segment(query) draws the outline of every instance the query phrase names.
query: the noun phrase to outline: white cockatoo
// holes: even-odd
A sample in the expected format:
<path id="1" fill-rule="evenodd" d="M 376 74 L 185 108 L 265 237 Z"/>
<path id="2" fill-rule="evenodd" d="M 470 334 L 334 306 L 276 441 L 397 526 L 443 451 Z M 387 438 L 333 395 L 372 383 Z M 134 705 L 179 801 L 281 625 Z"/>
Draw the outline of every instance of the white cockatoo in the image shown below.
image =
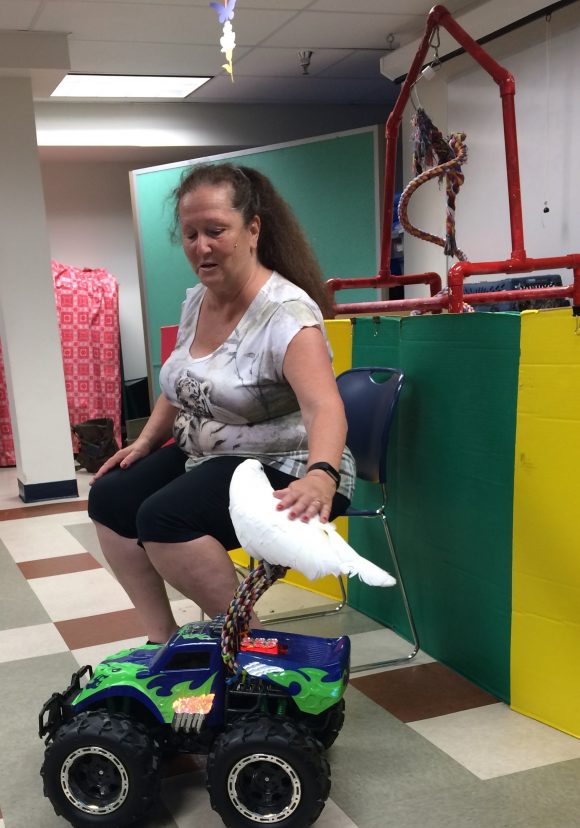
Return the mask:
<path id="1" fill-rule="evenodd" d="M 359 555 L 340 535 L 332 524 L 321 522 L 317 515 L 307 523 L 300 520 L 289 520 L 288 510 L 280 511 L 276 508 L 279 501 L 273 495 L 273 490 L 260 462 L 253 459 L 247 459 L 236 468 L 230 484 L 230 514 L 238 539 L 245 550 L 252 558 L 298 570 L 311 580 L 328 575 L 358 575 L 361 580 L 372 586 L 392 586 L 397 582 L 390 574 Z"/>

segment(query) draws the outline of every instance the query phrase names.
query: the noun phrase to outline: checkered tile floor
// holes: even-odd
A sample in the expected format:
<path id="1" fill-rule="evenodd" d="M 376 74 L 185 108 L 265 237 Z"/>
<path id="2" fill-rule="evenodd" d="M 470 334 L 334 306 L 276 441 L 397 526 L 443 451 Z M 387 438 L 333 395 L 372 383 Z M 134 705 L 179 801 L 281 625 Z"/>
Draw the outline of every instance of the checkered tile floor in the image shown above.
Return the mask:
<path id="1" fill-rule="evenodd" d="M 580 822 L 580 741 L 511 711 L 505 705 L 422 653 L 408 666 L 353 677 L 347 692 L 347 720 L 340 737 L 329 753 L 332 770 L 332 794 L 317 824 L 321 828 L 517 828 L 577 828 Z M 0 511 L 0 673 L 2 750 L 0 754 L 0 828 L 49 828 L 66 825 L 43 796 L 39 773 L 44 748 L 36 734 L 38 710 L 52 691 L 63 688 L 78 665 L 94 663 L 113 651 L 143 642 L 143 631 L 130 601 L 106 567 L 82 503 L 74 503 Z M 203 760 L 196 756 L 166 768 L 160 805 L 147 821 L 148 828 L 190 828 L 195 825 L 218 828 L 222 821 L 211 811 L 204 787 Z M 405 641 L 348 608 L 336 616 L 283 624 L 286 629 L 323 635 L 350 634 L 354 663 L 366 663 L 379 652 L 385 657 L 408 650 Z M 271 612 L 321 603 L 319 596 L 279 584 L 263 597 L 259 611 L 266 620 Z M 180 623 L 199 618 L 198 608 L 169 588 L 170 598 Z"/>

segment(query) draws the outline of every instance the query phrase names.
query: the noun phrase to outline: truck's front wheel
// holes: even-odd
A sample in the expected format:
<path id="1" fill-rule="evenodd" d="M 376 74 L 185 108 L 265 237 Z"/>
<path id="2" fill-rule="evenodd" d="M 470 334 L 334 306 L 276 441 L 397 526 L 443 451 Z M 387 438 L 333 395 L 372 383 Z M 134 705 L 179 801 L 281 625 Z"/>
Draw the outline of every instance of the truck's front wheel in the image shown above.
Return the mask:
<path id="1" fill-rule="evenodd" d="M 228 828 L 256 828 L 259 824 L 289 828 L 305 828 L 313 823 L 321 813 L 330 790 L 330 768 L 317 743 L 306 730 L 290 721 L 261 717 L 247 719 L 218 737 L 208 758 L 207 782 L 212 808 L 217 811 Z"/>
<path id="2" fill-rule="evenodd" d="M 58 814 L 78 826 L 125 826 L 142 816 L 150 807 L 159 787 L 159 761 L 155 746 L 144 726 L 121 714 L 94 711 L 81 713 L 58 730 L 53 741 L 47 748 L 41 774 L 44 781 L 44 792 Z"/>

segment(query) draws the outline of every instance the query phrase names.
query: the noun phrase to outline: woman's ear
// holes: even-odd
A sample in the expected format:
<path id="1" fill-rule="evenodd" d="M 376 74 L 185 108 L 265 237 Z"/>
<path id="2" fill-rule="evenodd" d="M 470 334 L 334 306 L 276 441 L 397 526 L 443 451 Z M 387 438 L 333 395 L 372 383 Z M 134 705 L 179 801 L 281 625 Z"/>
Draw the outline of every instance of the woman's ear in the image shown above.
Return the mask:
<path id="1" fill-rule="evenodd" d="M 261 220 L 259 216 L 255 215 L 251 220 L 248 226 L 248 230 L 250 234 L 252 244 L 251 245 L 251 250 L 257 249 L 257 247 L 261 226 Z"/>

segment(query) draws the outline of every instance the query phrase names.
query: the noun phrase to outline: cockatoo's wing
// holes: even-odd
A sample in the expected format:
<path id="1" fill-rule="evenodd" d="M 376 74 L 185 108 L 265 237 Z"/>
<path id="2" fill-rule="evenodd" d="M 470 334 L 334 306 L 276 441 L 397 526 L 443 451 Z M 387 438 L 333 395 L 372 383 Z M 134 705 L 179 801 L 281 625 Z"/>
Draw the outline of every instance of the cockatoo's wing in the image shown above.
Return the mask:
<path id="1" fill-rule="evenodd" d="M 312 580 L 328 575 L 358 575 L 365 583 L 375 586 L 391 586 L 397 582 L 388 573 L 359 555 L 339 534 L 333 525 L 323 523 L 316 517 L 307 522 L 289 520 L 287 510 L 279 511 L 276 507 L 278 502 L 272 495 L 273 490 L 259 461 L 249 459 L 240 464 L 233 474 L 230 486 L 230 515 L 239 541 L 250 556 L 274 565 L 279 565 L 296 569 Z"/>

